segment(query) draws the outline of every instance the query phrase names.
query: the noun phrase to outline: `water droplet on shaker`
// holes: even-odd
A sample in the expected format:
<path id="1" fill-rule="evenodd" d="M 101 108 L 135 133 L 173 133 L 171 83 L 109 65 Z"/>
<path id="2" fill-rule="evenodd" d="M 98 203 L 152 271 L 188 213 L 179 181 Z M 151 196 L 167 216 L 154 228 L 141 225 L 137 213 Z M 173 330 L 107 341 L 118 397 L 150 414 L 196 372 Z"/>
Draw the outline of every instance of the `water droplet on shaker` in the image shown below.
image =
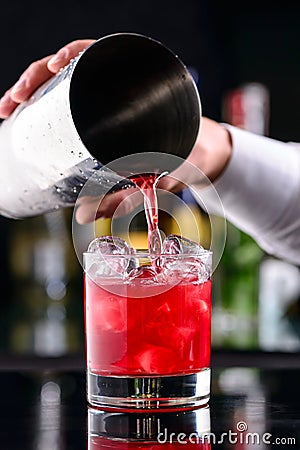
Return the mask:
<path id="1" fill-rule="evenodd" d="M 94 167 L 95 169 L 99 169 L 101 167 L 99 162 L 95 159 L 93 159 Z"/>

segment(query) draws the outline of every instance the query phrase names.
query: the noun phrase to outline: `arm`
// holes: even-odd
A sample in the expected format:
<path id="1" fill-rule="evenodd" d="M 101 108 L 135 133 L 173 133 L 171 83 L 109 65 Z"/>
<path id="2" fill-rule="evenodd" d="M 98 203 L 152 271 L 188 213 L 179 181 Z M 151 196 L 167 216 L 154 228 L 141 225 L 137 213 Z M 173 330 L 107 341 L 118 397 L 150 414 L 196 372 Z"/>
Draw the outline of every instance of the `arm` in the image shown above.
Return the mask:
<path id="1" fill-rule="evenodd" d="M 261 247 L 269 253 L 299 265 L 300 261 L 300 149 L 290 144 L 284 143 L 250 133 L 231 126 L 223 125 L 231 135 L 232 145 L 232 152 L 224 171 L 214 180 L 214 185 L 221 199 L 224 209 L 226 218 L 236 226 L 254 238 Z M 210 195 L 210 188 L 198 192 L 206 207 L 211 213 L 220 214 L 221 212 L 216 210 Z"/>

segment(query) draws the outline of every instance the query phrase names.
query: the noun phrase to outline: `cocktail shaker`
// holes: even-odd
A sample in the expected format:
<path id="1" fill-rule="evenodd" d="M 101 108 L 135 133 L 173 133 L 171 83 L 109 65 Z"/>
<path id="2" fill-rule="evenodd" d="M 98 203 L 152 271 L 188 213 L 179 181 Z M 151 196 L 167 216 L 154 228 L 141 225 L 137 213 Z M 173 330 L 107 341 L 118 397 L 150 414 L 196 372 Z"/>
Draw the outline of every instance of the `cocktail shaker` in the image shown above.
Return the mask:
<path id="1" fill-rule="evenodd" d="M 8 217 L 19 218 L 38 215 L 57 209 L 74 205 L 83 186 L 93 175 L 93 182 L 88 184 L 92 195 L 99 195 L 110 190 L 118 190 L 131 184 L 123 174 L 170 171 L 176 167 L 168 167 L 168 159 L 137 157 L 133 168 L 125 167 L 117 173 L 109 168 L 110 162 L 127 155 L 157 152 L 186 158 L 195 143 L 199 128 L 201 108 L 198 92 L 192 77 L 183 62 L 167 47 L 154 39 L 134 33 L 117 33 L 99 39 L 76 57 L 56 75 L 39 88 L 29 100 L 19 105 L 12 115 L 0 125 L 0 164 L 1 170 L 0 213 Z"/>

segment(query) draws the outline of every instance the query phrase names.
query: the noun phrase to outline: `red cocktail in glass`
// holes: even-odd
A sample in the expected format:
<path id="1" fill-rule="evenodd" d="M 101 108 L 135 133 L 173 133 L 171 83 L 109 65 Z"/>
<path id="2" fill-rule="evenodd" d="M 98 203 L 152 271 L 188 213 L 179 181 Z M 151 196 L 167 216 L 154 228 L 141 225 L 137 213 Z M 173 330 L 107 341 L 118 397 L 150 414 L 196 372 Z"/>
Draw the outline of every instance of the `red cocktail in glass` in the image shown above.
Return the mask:
<path id="1" fill-rule="evenodd" d="M 206 403 L 209 397 L 210 371 L 211 287 L 210 271 L 212 255 L 207 250 L 201 254 L 159 255 L 154 265 L 151 255 L 138 253 L 133 255 L 98 255 L 94 253 L 85 253 L 85 281 L 86 341 L 88 380 L 88 399 L 91 404 L 103 407 L 126 408 L 179 408 L 192 407 Z"/>

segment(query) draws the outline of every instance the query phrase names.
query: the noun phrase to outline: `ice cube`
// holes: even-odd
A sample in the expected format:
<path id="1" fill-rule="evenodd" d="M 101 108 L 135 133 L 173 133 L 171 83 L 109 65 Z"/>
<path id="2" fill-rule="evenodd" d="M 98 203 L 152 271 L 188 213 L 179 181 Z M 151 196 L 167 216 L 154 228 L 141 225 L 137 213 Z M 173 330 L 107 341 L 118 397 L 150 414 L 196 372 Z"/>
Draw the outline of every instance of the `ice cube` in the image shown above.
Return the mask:
<path id="1" fill-rule="evenodd" d="M 203 253 L 204 249 L 201 245 L 195 242 L 184 237 L 177 235 L 173 234 L 166 237 L 163 242 L 162 249 L 162 253 L 167 254 L 181 254 L 179 253 L 197 255 Z"/>
<path id="2" fill-rule="evenodd" d="M 166 237 L 163 242 L 162 251 L 162 255 L 160 258 L 159 264 L 165 281 L 175 282 L 179 282 L 184 279 L 187 282 L 202 282 L 207 280 L 210 276 L 210 263 L 211 253 L 205 249 L 198 243 L 178 235 L 173 234 Z"/>
<path id="3" fill-rule="evenodd" d="M 177 357 L 184 358 L 186 354 L 188 354 L 197 329 L 198 324 L 191 326 L 178 326 L 173 323 L 168 323 L 166 329 L 162 328 L 162 323 L 151 322 L 145 326 L 145 334 L 149 343 L 149 344 L 161 346 L 177 352 Z"/>
<path id="4" fill-rule="evenodd" d="M 124 278 L 127 274 L 128 268 L 132 269 L 136 264 L 134 256 L 130 257 L 134 251 L 122 238 L 111 236 L 102 236 L 94 239 L 88 246 L 88 253 L 93 253 L 96 257 L 91 259 L 92 265 L 88 269 L 89 275 L 91 275 L 95 281 L 99 282 L 102 276 L 111 277 Z"/>
<path id="5" fill-rule="evenodd" d="M 108 297 L 105 302 L 101 302 L 101 309 L 97 317 L 98 325 L 101 329 L 105 331 L 120 332 L 126 330 L 126 324 L 125 315 L 123 310 L 122 305 L 118 299 L 113 297 Z"/>
<path id="6" fill-rule="evenodd" d="M 165 374 L 174 372 L 176 365 L 177 356 L 175 351 L 169 349 L 164 347 L 158 346 L 154 346 L 150 345 L 138 354 L 137 353 L 136 359 L 142 371 L 151 374 Z"/>
<path id="7" fill-rule="evenodd" d="M 158 281 L 157 276 L 158 274 L 154 267 L 153 267 L 149 265 L 147 265 L 138 267 L 132 269 L 128 274 L 127 281 L 137 280 L 135 279 L 140 280 L 140 279 L 145 280 L 144 284 L 146 284 Z"/>
<path id="8" fill-rule="evenodd" d="M 109 255 L 107 254 L 120 255 L 124 255 L 131 254 L 132 250 L 130 246 L 123 239 L 119 237 L 109 236 L 102 236 L 94 239 L 89 245 L 87 251 L 90 253 L 99 253 Z"/>
<path id="9" fill-rule="evenodd" d="M 210 274 L 209 267 L 204 263 L 200 257 L 194 256 L 187 257 L 183 258 L 175 258 L 175 255 L 166 256 L 166 255 L 161 257 L 160 266 L 162 270 L 160 274 L 160 279 L 168 283 L 175 285 L 181 282 L 188 283 L 202 283 L 206 281 L 210 278 Z"/>

